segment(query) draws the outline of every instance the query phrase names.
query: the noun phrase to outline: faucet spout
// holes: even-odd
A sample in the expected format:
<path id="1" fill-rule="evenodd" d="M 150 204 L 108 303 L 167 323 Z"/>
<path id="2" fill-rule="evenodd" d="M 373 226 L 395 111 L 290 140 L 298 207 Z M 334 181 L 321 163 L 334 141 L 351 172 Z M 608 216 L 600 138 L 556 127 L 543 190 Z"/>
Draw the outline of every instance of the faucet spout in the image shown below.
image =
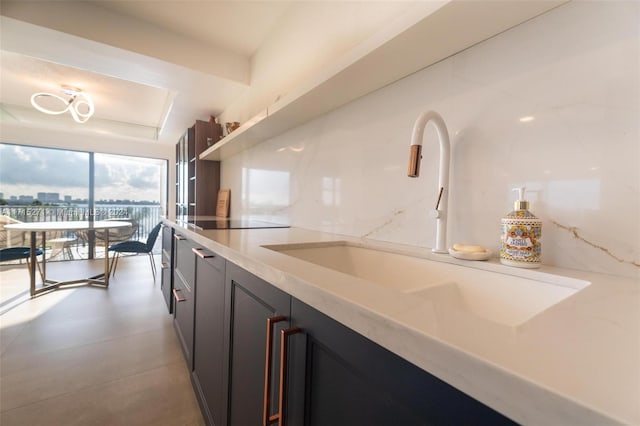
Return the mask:
<path id="1" fill-rule="evenodd" d="M 440 153 L 439 166 L 438 201 L 436 204 L 435 209 L 430 212 L 430 216 L 436 218 L 436 244 L 432 251 L 436 253 L 447 253 L 446 244 L 446 230 L 448 203 L 449 181 L 450 151 L 450 144 L 449 137 L 446 125 L 442 117 L 436 111 L 429 111 L 421 114 L 417 119 L 414 125 L 412 133 L 410 147 L 411 151 L 408 172 L 408 177 L 418 177 L 420 172 L 420 165 L 423 135 L 425 127 L 430 123 L 434 125 L 436 129 L 439 141 Z"/>

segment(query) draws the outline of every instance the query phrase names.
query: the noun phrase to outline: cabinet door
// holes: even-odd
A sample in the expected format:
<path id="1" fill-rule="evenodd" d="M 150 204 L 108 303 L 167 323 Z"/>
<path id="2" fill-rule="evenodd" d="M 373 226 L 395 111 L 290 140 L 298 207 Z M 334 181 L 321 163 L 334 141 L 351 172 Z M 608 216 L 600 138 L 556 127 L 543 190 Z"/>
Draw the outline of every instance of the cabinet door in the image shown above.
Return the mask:
<path id="1" fill-rule="evenodd" d="M 220 161 L 199 160 L 198 156 L 209 147 L 206 139 L 211 139 L 212 142 L 218 141 L 221 133 L 221 127 L 219 124 L 206 121 L 197 120 L 195 124 L 195 177 L 194 188 L 195 215 L 216 215 L 217 196 L 220 185 Z"/>
<path id="2" fill-rule="evenodd" d="M 194 288 L 188 286 L 180 276 L 176 275 L 174 278 L 174 288 L 173 292 L 174 296 L 174 328 L 176 329 L 188 367 L 191 371 L 193 358 L 193 339 L 195 302 L 194 295 Z"/>
<path id="3" fill-rule="evenodd" d="M 279 384 L 279 330 L 286 328 L 290 323 L 286 320 L 274 323 L 272 340 L 273 346 L 270 352 L 271 384 L 265 396 L 265 377 L 266 355 L 267 319 L 281 316 L 288 318 L 290 310 L 290 296 L 235 265 L 227 261 L 226 272 L 227 291 L 225 315 L 226 321 L 225 329 L 229 360 L 228 379 L 229 387 L 228 424 L 241 426 L 262 424 L 264 400 L 266 395 L 270 402 L 269 414 L 277 413 L 277 392 Z"/>
<path id="4" fill-rule="evenodd" d="M 181 343 L 188 367 L 192 368 L 194 318 L 195 304 L 195 261 L 196 257 L 192 250 L 193 244 L 178 233 L 175 233 L 174 242 L 174 287 L 173 291 L 174 297 L 174 325 Z"/>
<path id="5" fill-rule="evenodd" d="M 291 308 L 292 325 L 302 328 L 305 333 L 289 337 L 288 387 L 286 416 L 288 425 L 347 425 L 351 426 L 392 425 L 422 425 L 459 424 L 488 425 L 513 424 L 510 420 L 426 372 L 300 301 L 293 298 Z"/>
<path id="6" fill-rule="evenodd" d="M 161 290 L 170 314 L 173 312 L 173 297 L 172 293 L 173 287 L 173 272 L 172 268 L 173 256 L 173 228 L 168 226 L 163 225 L 162 230 L 162 256 L 161 271 Z"/>
<path id="7" fill-rule="evenodd" d="M 188 151 L 187 147 L 188 137 L 188 132 L 185 133 L 176 145 L 176 220 L 187 220 L 187 193 L 188 171 Z"/>
<path id="8" fill-rule="evenodd" d="M 170 260 L 165 259 L 164 254 L 162 258 L 161 271 L 161 290 L 167 307 L 170 314 L 173 313 L 173 273 L 172 273 Z"/>
<path id="9" fill-rule="evenodd" d="M 193 369 L 192 376 L 195 389 L 207 424 L 219 426 L 226 423 L 226 387 L 224 386 L 223 371 L 226 367 L 224 363 L 224 319 L 225 297 L 225 259 L 203 249 L 197 250 L 196 271 L 196 283 L 197 288 L 196 297 Z"/>
<path id="10" fill-rule="evenodd" d="M 173 250 L 173 228 L 170 226 L 162 225 L 162 249 L 163 253 L 166 257 L 171 258 Z"/>
<path id="11" fill-rule="evenodd" d="M 174 235 L 174 274 L 181 277 L 188 287 L 194 287 L 195 277 L 195 256 L 191 249 L 196 246 L 177 231 Z"/>

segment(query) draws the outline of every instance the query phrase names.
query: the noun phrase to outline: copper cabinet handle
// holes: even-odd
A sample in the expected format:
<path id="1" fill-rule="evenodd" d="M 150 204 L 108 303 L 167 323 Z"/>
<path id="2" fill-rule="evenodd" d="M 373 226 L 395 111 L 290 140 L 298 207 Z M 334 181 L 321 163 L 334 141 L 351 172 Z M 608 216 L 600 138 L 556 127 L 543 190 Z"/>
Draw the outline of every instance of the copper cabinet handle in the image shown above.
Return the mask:
<path id="1" fill-rule="evenodd" d="M 274 324 L 278 322 L 285 321 L 288 319 L 284 316 L 274 316 L 276 317 L 267 318 L 266 341 L 265 347 L 266 351 L 265 358 L 265 371 L 264 388 L 263 411 L 263 426 L 267 426 L 277 420 L 278 420 L 279 415 L 269 416 L 270 406 L 271 369 L 271 353 L 273 346 L 273 332 Z"/>
<path id="2" fill-rule="evenodd" d="M 215 255 L 211 254 L 206 254 L 202 252 L 203 248 L 192 248 L 192 252 L 202 259 L 206 259 L 215 257 Z"/>
<path id="3" fill-rule="evenodd" d="M 175 240 L 179 241 L 186 240 L 186 237 L 183 236 L 179 234 L 174 234 L 174 236 Z"/>
<path id="4" fill-rule="evenodd" d="M 292 328 L 281 331 L 280 353 L 279 400 L 279 406 L 278 413 L 273 417 L 278 416 L 278 426 L 285 426 L 286 392 L 287 369 L 288 361 L 287 351 L 288 347 L 288 339 L 290 335 L 301 333 L 303 330 L 297 326 Z"/>
<path id="5" fill-rule="evenodd" d="M 173 294 L 176 301 L 177 302 L 183 302 L 187 300 L 188 299 L 182 299 L 177 293 L 177 292 L 182 290 L 178 289 L 173 289 Z"/>

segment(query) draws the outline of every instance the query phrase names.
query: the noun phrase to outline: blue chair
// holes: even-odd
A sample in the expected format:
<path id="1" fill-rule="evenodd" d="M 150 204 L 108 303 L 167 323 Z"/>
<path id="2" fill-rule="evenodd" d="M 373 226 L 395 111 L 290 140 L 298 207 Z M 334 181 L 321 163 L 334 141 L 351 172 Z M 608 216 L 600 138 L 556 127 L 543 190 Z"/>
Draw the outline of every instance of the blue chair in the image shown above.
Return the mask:
<path id="1" fill-rule="evenodd" d="M 108 250 L 114 252 L 115 252 L 110 268 L 110 272 L 114 277 L 117 266 L 120 253 L 137 253 L 135 254 L 145 253 L 149 255 L 154 282 L 156 278 L 156 267 L 152 252 L 161 227 L 161 223 L 158 223 L 151 231 L 148 236 L 146 243 L 138 241 L 132 240 L 122 242 L 109 246 Z"/>
<path id="2" fill-rule="evenodd" d="M 0 262 L 10 261 L 17 260 L 26 260 L 28 268 L 30 268 L 30 262 L 29 264 L 30 254 L 30 247 L 18 246 L 19 247 L 0 248 Z M 36 263 L 38 270 L 43 282 L 46 282 L 40 264 L 36 260 Z M 42 249 L 36 249 L 36 256 L 40 256 L 44 254 Z"/>

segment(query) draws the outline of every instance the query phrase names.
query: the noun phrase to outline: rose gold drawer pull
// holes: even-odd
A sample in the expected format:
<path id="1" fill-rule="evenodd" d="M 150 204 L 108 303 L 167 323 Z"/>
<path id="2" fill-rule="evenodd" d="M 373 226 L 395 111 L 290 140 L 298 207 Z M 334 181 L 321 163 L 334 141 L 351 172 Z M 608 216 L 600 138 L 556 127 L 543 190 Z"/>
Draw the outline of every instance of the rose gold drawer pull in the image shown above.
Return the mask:
<path id="1" fill-rule="evenodd" d="M 293 334 L 302 333 L 302 329 L 298 327 L 292 327 L 294 328 L 289 328 L 280 332 L 280 390 L 278 393 L 278 426 L 285 426 L 286 421 L 284 415 L 286 409 L 287 397 L 287 371 L 288 357 L 287 350 L 289 346 L 289 337 Z"/>
<path id="2" fill-rule="evenodd" d="M 186 240 L 186 237 L 183 236 L 179 234 L 174 234 L 174 236 L 175 240 L 182 241 L 182 240 Z"/>
<path id="3" fill-rule="evenodd" d="M 278 415 L 271 416 L 269 415 L 270 409 L 270 398 L 271 376 L 271 354 L 273 346 L 273 332 L 274 324 L 278 322 L 284 321 L 288 318 L 284 316 L 274 316 L 276 317 L 267 318 L 266 340 L 265 349 L 266 350 L 265 357 L 265 371 L 264 388 L 263 411 L 263 426 L 267 426 L 269 425 L 278 419 Z"/>
<path id="4" fill-rule="evenodd" d="M 173 294 L 176 301 L 177 302 L 183 302 L 187 300 L 187 299 L 180 298 L 180 297 L 177 292 L 182 290 L 178 289 L 173 289 Z"/>
<path id="5" fill-rule="evenodd" d="M 273 417 L 278 416 L 278 426 L 285 426 L 286 394 L 287 369 L 288 361 L 288 340 L 289 336 L 302 332 L 303 330 L 297 327 L 292 328 L 281 331 L 280 352 L 279 399 L 279 408 L 278 413 Z"/>
<path id="6" fill-rule="evenodd" d="M 192 248 L 192 252 L 202 259 L 206 259 L 215 257 L 215 255 L 211 254 L 206 254 L 202 252 L 203 248 Z"/>

